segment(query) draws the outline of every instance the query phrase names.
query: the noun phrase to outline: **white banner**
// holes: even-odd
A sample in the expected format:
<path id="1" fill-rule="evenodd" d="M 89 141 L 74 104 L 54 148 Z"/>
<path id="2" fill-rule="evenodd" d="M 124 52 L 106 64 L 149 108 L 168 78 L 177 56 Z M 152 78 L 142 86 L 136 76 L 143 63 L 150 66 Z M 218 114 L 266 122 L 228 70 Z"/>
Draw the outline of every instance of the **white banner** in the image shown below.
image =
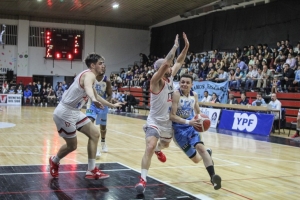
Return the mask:
<path id="1" fill-rule="evenodd" d="M 201 113 L 202 113 L 208 116 L 211 121 L 211 126 L 209 127 L 216 128 L 217 126 L 220 115 L 220 113 L 221 109 L 217 109 L 209 108 L 200 107 Z"/>
<path id="2" fill-rule="evenodd" d="M 22 95 L 20 94 L 0 94 L 0 104 L 15 105 L 21 105 L 22 99 Z"/>

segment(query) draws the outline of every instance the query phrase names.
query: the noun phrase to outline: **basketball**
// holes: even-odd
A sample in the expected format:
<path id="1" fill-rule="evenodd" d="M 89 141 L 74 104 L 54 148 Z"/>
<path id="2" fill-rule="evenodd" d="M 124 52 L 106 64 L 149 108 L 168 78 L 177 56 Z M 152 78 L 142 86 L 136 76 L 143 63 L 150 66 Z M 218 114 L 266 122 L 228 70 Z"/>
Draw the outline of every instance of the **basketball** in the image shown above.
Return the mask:
<path id="1" fill-rule="evenodd" d="M 204 132 L 208 130 L 210 128 L 211 122 L 208 116 L 204 114 L 197 114 L 199 115 L 195 115 L 194 119 L 201 119 L 201 117 L 203 122 L 202 126 L 198 127 L 194 127 L 196 131 L 200 132 Z"/>

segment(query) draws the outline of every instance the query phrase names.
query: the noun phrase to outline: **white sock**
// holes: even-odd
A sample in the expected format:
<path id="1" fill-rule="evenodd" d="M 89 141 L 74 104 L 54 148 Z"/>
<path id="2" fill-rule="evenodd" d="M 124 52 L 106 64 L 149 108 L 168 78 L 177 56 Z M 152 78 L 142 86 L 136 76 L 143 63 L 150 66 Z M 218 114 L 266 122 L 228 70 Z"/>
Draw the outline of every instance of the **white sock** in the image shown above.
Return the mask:
<path id="1" fill-rule="evenodd" d="M 146 179 L 148 172 L 148 170 L 146 169 L 141 169 L 141 177 L 145 180 L 143 181 L 148 181 Z"/>
<path id="2" fill-rule="evenodd" d="M 157 151 L 161 151 L 161 149 L 159 147 L 159 142 L 158 142 L 155 149 L 156 153 Z"/>
<path id="3" fill-rule="evenodd" d="M 57 156 L 53 156 L 52 159 L 53 162 L 57 164 L 58 163 L 60 162 L 60 158 Z"/>
<path id="4" fill-rule="evenodd" d="M 90 171 L 94 169 L 95 167 L 95 159 L 88 159 L 88 170 Z"/>

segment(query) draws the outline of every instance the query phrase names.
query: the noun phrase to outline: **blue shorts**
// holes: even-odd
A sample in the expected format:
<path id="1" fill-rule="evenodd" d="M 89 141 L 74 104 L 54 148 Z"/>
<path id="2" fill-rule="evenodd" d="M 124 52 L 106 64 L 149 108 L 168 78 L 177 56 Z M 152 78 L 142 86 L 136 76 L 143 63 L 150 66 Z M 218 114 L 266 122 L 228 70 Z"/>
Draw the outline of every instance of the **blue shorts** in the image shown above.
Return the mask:
<path id="1" fill-rule="evenodd" d="M 180 127 L 174 127 L 174 141 L 183 151 L 189 158 L 193 158 L 196 155 L 197 151 L 195 148 L 195 147 L 198 143 L 202 143 L 200 133 L 199 133 L 191 126 L 186 127 L 178 128 Z"/>
<path id="2" fill-rule="evenodd" d="M 86 116 L 95 119 L 96 123 L 96 125 L 106 125 L 107 123 L 107 121 L 108 107 L 106 106 L 105 105 L 103 109 L 98 108 L 92 103 L 89 109 L 86 110 Z"/>

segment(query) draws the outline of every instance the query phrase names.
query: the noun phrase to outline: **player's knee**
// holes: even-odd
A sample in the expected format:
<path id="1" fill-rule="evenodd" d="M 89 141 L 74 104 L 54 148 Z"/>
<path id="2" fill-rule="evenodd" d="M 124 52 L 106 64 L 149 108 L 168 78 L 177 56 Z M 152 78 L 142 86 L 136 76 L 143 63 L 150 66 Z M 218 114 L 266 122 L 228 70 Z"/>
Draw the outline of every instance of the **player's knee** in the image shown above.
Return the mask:
<path id="1" fill-rule="evenodd" d="M 146 151 L 149 153 L 153 152 L 151 153 L 153 153 L 156 147 L 156 144 L 152 143 L 148 143 L 147 146 Z"/>
<path id="2" fill-rule="evenodd" d="M 202 155 L 206 153 L 206 150 L 203 144 L 199 143 L 196 145 L 196 148 L 200 155 Z"/>

